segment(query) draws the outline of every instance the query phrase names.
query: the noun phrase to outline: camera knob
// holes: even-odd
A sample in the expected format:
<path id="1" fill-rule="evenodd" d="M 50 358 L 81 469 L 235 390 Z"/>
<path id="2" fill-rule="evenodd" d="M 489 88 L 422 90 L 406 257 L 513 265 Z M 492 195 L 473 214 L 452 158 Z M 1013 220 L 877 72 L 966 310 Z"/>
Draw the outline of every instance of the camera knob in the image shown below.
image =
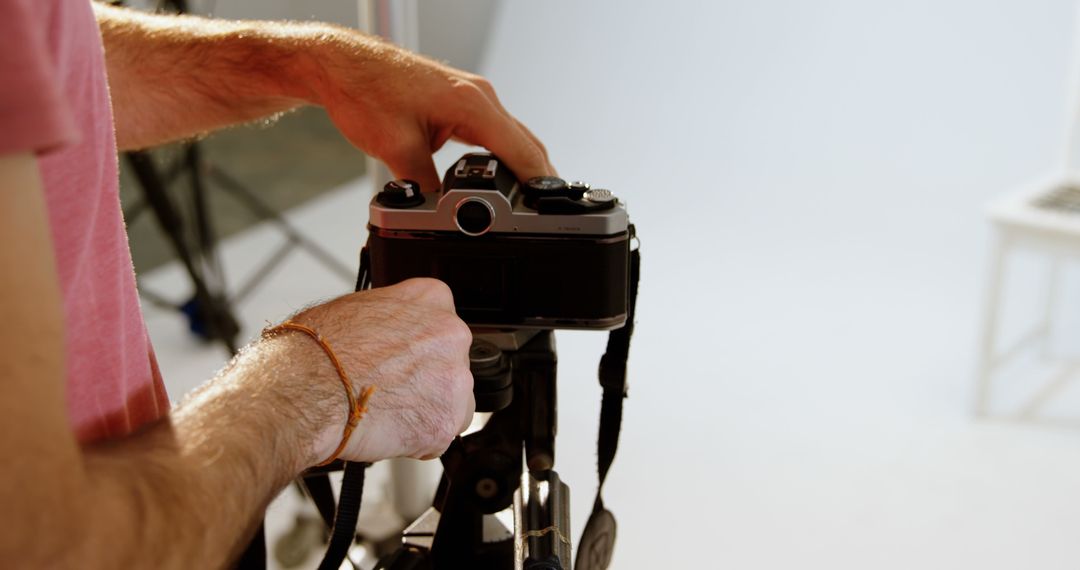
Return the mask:
<path id="1" fill-rule="evenodd" d="M 376 199 L 379 204 L 389 208 L 411 208 L 423 204 L 425 200 L 418 183 L 414 181 L 406 179 L 397 179 L 389 182 L 385 185 L 382 191 L 377 195 Z"/>
<path id="2" fill-rule="evenodd" d="M 578 200 L 582 199 L 582 197 L 586 195 L 590 189 L 590 185 L 588 183 L 580 181 L 574 181 L 569 183 L 567 187 L 568 191 L 568 195 L 571 199 Z"/>
<path id="3" fill-rule="evenodd" d="M 536 209 L 540 199 L 551 197 L 566 196 L 569 192 L 569 188 L 565 180 L 554 176 L 542 176 L 529 179 L 519 188 L 524 197 L 524 203 L 526 207 Z"/>
<path id="4" fill-rule="evenodd" d="M 600 188 L 602 189 L 589 189 L 584 194 L 584 199 L 599 204 L 612 202 L 618 200 L 611 190 Z"/>
<path id="5" fill-rule="evenodd" d="M 541 176 L 531 178 L 526 181 L 522 191 L 527 194 L 546 194 L 564 190 L 568 187 L 565 180 L 554 176 Z"/>

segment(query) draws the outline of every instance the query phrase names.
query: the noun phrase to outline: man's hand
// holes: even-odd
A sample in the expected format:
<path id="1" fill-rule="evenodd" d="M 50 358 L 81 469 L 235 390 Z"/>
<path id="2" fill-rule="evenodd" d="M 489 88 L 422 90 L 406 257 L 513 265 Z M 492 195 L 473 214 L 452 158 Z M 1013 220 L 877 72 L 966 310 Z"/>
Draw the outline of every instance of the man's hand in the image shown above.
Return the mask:
<path id="1" fill-rule="evenodd" d="M 439 179 L 431 157 L 449 138 L 486 148 L 503 159 L 521 179 L 555 173 L 539 140 L 501 105 L 491 85 L 481 77 L 445 66 L 354 30 L 324 24 L 213 20 L 194 16 L 155 15 L 93 3 L 104 41 L 118 145 L 123 149 L 141 148 L 206 133 L 229 125 L 256 120 L 306 104 L 323 105 L 346 137 L 359 148 L 387 163 L 396 176 L 417 180 L 427 192 L 439 188 Z"/>
<path id="2" fill-rule="evenodd" d="M 336 371 L 322 349 L 306 334 L 289 332 L 257 340 L 242 351 L 218 376 L 189 395 L 167 418 L 130 436 L 100 445 L 78 447 L 63 416 L 61 370 L 45 369 L 30 342 L 41 340 L 34 327 L 18 327 L 12 346 L 25 347 L 28 364 L 24 385 L 8 378 L 9 419 L 21 427 L 0 446 L 11 458 L 34 457 L 26 466 L 1 472 L 7 494 L 0 494 L 9 510 L 32 523 L 15 527 L 0 540 L 0 567 L 200 568 L 221 566 L 238 555 L 270 499 L 303 470 L 327 458 L 341 441 L 348 403 Z M 466 427 L 474 408 L 468 358 L 471 335 L 466 325 L 455 316 L 449 288 L 437 280 L 413 279 L 391 287 L 351 294 L 301 312 L 292 319 L 315 329 L 331 345 L 357 390 L 374 385 L 367 413 L 356 428 L 342 458 L 372 461 L 401 456 L 434 458 Z M 50 370 L 53 378 L 36 376 Z"/>
<path id="3" fill-rule="evenodd" d="M 472 336 L 468 326 L 455 315 L 450 289 L 442 282 L 430 279 L 412 279 L 393 286 L 346 295 L 298 314 L 291 320 L 314 328 L 330 343 L 353 383 L 356 394 L 369 385 L 377 388 L 368 403 L 368 411 L 354 432 L 342 458 L 361 461 L 372 461 L 401 456 L 428 459 L 439 456 L 454 438 L 468 426 L 475 408 L 468 354 Z M 321 377 L 311 379 L 325 384 L 318 391 L 334 393 L 334 398 L 323 399 L 319 405 L 330 407 L 313 446 L 315 461 L 320 461 L 331 454 L 340 441 L 347 411 L 346 399 L 336 378 L 325 378 L 330 362 L 319 363 Z M 325 361 L 321 349 L 307 338 L 292 345 Z"/>
<path id="4" fill-rule="evenodd" d="M 430 157 L 450 139 L 487 148 L 500 157 L 522 180 L 555 173 L 543 143 L 502 106 L 491 84 L 482 77 L 455 69 L 352 31 L 336 30 L 316 44 L 322 66 L 322 79 L 317 89 L 320 100 L 344 135 L 356 146 L 386 163 L 396 176 L 416 180 L 426 192 L 439 188 L 440 177 Z"/>

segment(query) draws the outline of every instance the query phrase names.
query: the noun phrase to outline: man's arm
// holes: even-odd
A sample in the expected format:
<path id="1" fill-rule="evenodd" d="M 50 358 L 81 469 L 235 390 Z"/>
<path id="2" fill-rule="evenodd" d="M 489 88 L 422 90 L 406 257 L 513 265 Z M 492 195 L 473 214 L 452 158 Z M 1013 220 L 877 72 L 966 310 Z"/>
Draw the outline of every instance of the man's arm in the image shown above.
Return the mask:
<path id="1" fill-rule="evenodd" d="M 454 69 L 352 30 L 318 23 L 308 24 L 213 20 L 199 17 L 155 15 L 94 3 L 103 36 L 119 146 L 124 149 L 146 147 L 261 118 L 305 104 L 323 105 L 344 135 L 359 148 L 384 161 L 397 176 L 417 180 L 425 190 L 437 188 L 439 179 L 430 155 L 451 138 L 485 147 L 501 157 L 522 178 L 554 173 L 541 142 L 502 106 L 490 84 L 481 77 Z"/>
<path id="2" fill-rule="evenodd" d="M 0 389 L 0 504 L 8 523 L 0 534 L 0 568 L 209 568 L 226 566 L 239 552 L 271 498 L 300 471 L 328 456 L 340 440 L 346 416 L 346 398 L 332 364 L 311 339 L 291 333 L 253 342 L 213 380 L 194 393 L 167 418 L 128 438 L 82 447 L 75 440 L 66 415 L 62 309 L 40 177 L 35 155 L 28 152 L 0 156 L 0 265 Z M 471 379 L 468 370 L 469 330 L 454 314 L 448 288 L 432 280 L 412 280 L 390 288 L 344 296 L 293 317 L 327 337 L 355 385 L 354 390 L 374 384 L 376 390 L 343 458 L 372 461 L 395 456 L 435 457 L 472 416 Z"/>

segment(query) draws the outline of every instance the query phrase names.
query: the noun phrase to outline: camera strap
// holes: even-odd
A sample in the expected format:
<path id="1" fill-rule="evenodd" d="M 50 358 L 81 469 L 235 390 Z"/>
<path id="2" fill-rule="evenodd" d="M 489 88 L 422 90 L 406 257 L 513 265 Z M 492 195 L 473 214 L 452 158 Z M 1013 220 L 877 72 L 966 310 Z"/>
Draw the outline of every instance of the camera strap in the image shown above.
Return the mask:
<path id="1" fill-rule="evenodd" d="M 628 396 L 628 386 L 626 376 L 630 342 L 633 331 L 640 270 L 640 248 L 631 250 L 627 320 L 625 325 L 609 334 L 607 347 L 599 365 L 599 380 L 603 390 L 598 440 L 598 487 L 593 509 L 579 542 L 575 565 L 576 570 L 604 570 L 609 566 L 614 547 L 616 524 L 614 516 L 603 504 L 602 489 L 617 450 L 622 420 L 623 400 Z M 630 240 L 637 240 L 634 225 L 630 225 Z"/>

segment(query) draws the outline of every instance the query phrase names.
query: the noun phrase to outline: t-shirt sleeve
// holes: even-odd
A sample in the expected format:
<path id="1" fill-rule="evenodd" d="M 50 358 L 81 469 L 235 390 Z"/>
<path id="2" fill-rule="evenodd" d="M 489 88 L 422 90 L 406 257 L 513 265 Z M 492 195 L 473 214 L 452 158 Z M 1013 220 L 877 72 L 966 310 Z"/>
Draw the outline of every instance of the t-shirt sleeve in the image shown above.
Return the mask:
<path id="1" fill-rule="evenodd" d="M 78 134 L 71 112 L 62 96 L 62 86 L 56 72 L 56 66 L 50 54 L 47 32 L 49 25 L 47 11 L 34 6 L 35 0 L 0 0 L 0 155 L 24 151 L 40 153 L 77 140 Z"/>

